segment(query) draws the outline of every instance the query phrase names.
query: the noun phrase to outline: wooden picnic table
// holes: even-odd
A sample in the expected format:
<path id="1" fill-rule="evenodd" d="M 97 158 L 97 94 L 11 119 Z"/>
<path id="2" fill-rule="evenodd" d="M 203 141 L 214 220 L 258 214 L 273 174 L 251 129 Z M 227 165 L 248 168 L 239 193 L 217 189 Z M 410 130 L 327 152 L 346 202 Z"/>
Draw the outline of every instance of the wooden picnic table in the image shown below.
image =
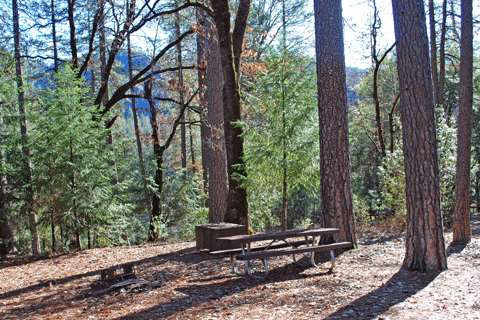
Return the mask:
<path id="1" fill-rule="evenodd" d="M 292 255 L 296 263 L 296 254 L 306 254 L 312 266 L 316 266 L 314 259 L 314 253 L 320 251 L 330 251 L 332 264 L 330 270 L 333 271 L 335 258 L 334 253 L 334 249 L 345 248 L 352 248 L 352 242 L 342 242 L 330 244 L 319 244 L 321 236 L 336 234 L 340 230 L 336 228 L 320 228 L 308 230 L 293 230 L 275 233 L 266 233 L 243 236 L 221 237 L 216 240 L 227 243 L 230 245 L 237 245 L 239 249 L 231 249 L 211 252 L 212 254 L 225 255 L 230 255 L 232 271 L 238 275 L 248 275 L 259 278 L 251 273 L 251 262 L 257 259 L 261 260 L 265 269 L 264 279 L 268 274 L 268 269 L 267 258 L 271 257 L 287 255 Z M 245 262 L 245 272 L 238 272 L 235 266 L 235 260 L 240 260 Z M 268 242 L 268 244 L 256 245 L 260 242 L 264 242 Z M 299 238 L 303 238 L 300 240 L 295 240 Z"/>

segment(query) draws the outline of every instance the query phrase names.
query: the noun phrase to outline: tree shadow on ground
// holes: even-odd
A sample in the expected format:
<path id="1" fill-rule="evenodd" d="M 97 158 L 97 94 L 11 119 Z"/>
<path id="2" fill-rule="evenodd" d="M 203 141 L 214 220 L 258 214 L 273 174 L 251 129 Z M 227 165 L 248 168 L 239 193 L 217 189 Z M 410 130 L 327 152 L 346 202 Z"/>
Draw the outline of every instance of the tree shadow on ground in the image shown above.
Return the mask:
<path id="1" fill-rule="evenodd" d="M 144 310 L 125 316 L 116 318 L 120 320 L 133 319 L 154 318 L 163 319 L 190 309 L 222 299 L 253 288 L 260 287 L 273 283 L 277 283 L 300 279 L 315 276 L 324 276 L 332 273 L 321 264 L 326 262 L 326 267 L 329 267 L 330 255 L 321 253 L 315 255 L 315 262 L 319 267 L 315 268 L 315 273 L 304 274 L 303 272 L 310 268 L 306 258 L 299 259 L 296 263 L 282 264 L 282 266 L 271 268 L 267 278 L 263 279 L 259 279 L 248 276 L 237 276 L 232 273 L 213 277 L 197 278 L 190 280 L 191 285 L 177 288 L 175 290 L 183 295 L 177 298 L 171 299 L 148 309 Z M 220 260 L 218 257 L 213 257 L 209 255 L 210 259 Z M 242 305 L 246 302 L 242 300 L 237 302 Z M 340 252 L 336 256 L 340 255 Z"/>
<path id="2" fill-rule="evenodd" d="M 340 319 L 374 319 L 394 306 L 404 301 L 418 292 L 430 284 L 439 274 L 438 272 L 426 273 L 424 274 L 400 269 L 389 281 L 377 289 L 355 300 L 346 306 L 338 310 L 326 318 L 327 320 Z"/>
<path id="3" fill-rule="evenodd" d="M 9 267 L 14 267 L 26 265 L 32 263 L 43 260 L 53 259 L 67 255 L 69 254 L 67 253 L 54 254 L 48 253 L 44 253 L 46 254 L 41 254 L 36 256 L 32 255 L 23 255 L 9 254 L 0 256 L 0 270 Z"/>
<path id="4" fill-rule="evenodd" d="M 479 236 L 480 234 L 480 212 L 475 212 L 471 214 L 471 230 L 472 236 Z"/>
<path id="5" fill-rule="evenodd" d="M 390 234 L 386 236 L 382 235 L 380 236 L 376 236 L 373 238 L 366 238 L 362 241 L 361 242 L 362 245 L 371 245 L 384 243 L 392 241 L 403 238 L 406 235 L 402 232 L 403 233 L 396 233 Z"/>
<path id="6" fill-rule="evenodd" d="M 34 290 L 40 290 L 47 287 L 62 285 L 77 280 L 92 276 L 99 275 L 104 271 L 110 268 L 114 268 L 119 267 L 124 264 L 112 265 L 108 268 L 99 269 L 84 273 L 80 273 L 72 276 L 54 279 L 47 279 L 36 284 L 6 292 L 0 294 L 0 300 L 12 297 Z M 182 260 L 182 261 L 189 258 L 185 256 L 190 256 L 194 248 L 188 248 L 173 252 L 172 252 L 144 259 L 130 262 L 130 264 L 147 266 L 150 264 L 158 265 L 166 262 Z M 43 258 L 41 259 L 36 259 L 35 261 L 47 259 L 49 258 Z M 59 258 L 56 256 L 51 259 Z"/>
<path id="7" fill-rule="evenodd" d="M 458 253 L 460 253 L 466 248 L 467 244 L 468 243 L 462 243 L 458 244 L 454 243 L 450 243 L 446 250 L 447 257 L 449 257 L 453 254 Z"/>
<path id="8" fill-rule="evenodd" d="M 6 292 L 0 294 L 0 301 L 34 291 L 39 293 L 34 297 L 22 301 L 22 304 L 16 305 L 9 310 L 9 316 L 18 319 L 25 317 L 26 314 L 34 312 L 37 315 L 42 315 L 59 314 L 69 309 L 73 305 L 87 301 L 94 303 L 91 296 L 90 284 L 92 283 L 89 277 L 98 276 L 99 280 L 101 272 L 108 268 L 103 268 L 66 277 L 53 279 L 47 279 L 35 284 Z M 137 273 L 137 277 L 141 278 L 146 275 L 157 277 L 167 277 L 161 272 L 151 272 L 150 269 L 157 266 L 171 262 L 190 263 L 193 265 L 200 264 L 203 260 L 201 256 L 194 254 L 197 250 L 193 247 L 188 248 L 147 258 L 129 262 L 141 268 L 141 273 Z M 68 293 L 62 289 L 60 291 L 54 290 L 45 294 L 44 289 L 49 287 L 54 288 L 60 288 L 70 282 L 76 282 L 77 293 L 74 294 Z M 185 275 L 181 271 L 168 273 L 168 281 L 180 278 Z M 118 267 L 124 264 L 108 266 L 110 267 Z M 59 294 L 63 295 L 62 299 L 58 299 Z M 96 298 L 101 300 L 101 297 Z"/>
<path id="9" fill-rule="evenodd" d="M 476 237 L 480 235 L 480 214 L 479 212 L 475 212 L 470 215 L 470 219 L 471 235 L 472 237 Z M 449 257 L 453 254 L 460 253 L 467 247 L 468 243 L 456 243 L 452 242 L 446 249 L 447 257 Z"/>

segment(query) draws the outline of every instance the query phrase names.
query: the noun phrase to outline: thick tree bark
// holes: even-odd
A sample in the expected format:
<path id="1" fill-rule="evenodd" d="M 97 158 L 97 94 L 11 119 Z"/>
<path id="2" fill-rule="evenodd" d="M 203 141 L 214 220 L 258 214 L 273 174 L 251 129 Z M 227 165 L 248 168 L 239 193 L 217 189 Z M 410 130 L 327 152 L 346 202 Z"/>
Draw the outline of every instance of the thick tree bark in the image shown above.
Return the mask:
<path id="1" fill-rule="evenodd" d="M 22 152 L 24 157 L 25 182 L 27 186 L 26 191 L 26 212 L 28 216 L 32 238 L 32 250 L 33 254 L 41 254 L 40 244 L 37 226 L 37 215 L 33 212 L 34 200 L 34 192 L 31 185 L 32 177 L 30 157 L 30 150 L 27 145 L 28 133 L 28 128 L 26 116 L 25 98 L 23 84 L 23 77 L 21 61 L 21 48 L 20 39 L 21 39 L 19 23 L 18 4 L 17 0 L 12 0 L 13 18 L 14 47 L 16 66 L 17 87 L 18 93 L 18 99 L 20 118 L 20 122 L 22 141 Z"/>
<path id="2" fill-rule="evenodd" d="M 209 16 L 204 16 L 204 22 L 203 27 L 199 34 L 204 60 L 200 60 L 199 65 L 206 67 L 205 72 L 205 93 L 202 105 L 206 110 L 205 119 L 205 123 L 208 139 L 205 143 L 208 155 L 209 203 L 209 223 L 223 222 L 225 218 L 227 195 L 228 197 L 228 183 L 225 140 L 223 102 L 223 93 L 224 81 L 220 56 L 220 51 L 218 33 L 212 20 Z"/>
<path id="3" fill-rule="evenodd" d="M 317 72 L 319 126 L 321 189 L 321 206 L 325 227 L 337 227 L 341 230 L 336 240 L 356 243 L 353 207 L 353 201 L 350 168 L 350 162 L 348 132 L 348 124 L 345 64 L 343 33 L 342 8 L 340 0 L 314 0 L 315 28 Z"/>
<path id="4" fill-rule="evenodd" d="M 443 270 L 447 268 L 440 202 L 439 171 L 436 132 L 435 109 L 434 105 L 427 32 L 423 0 L 392 0 L 395 29 L 395 35 L 397 43 L 397 65 L 401 94 L 401 117 L 403 132 L 403 150 L 405 165 L 407 215 L 406 253 L 402 268 L 424 272 L 435 270 Z"/>
<path id="5" fill-rule="evenodd" d="M 459 114 L 457 128 L 457 155 L 456 172 L 455 195 L 454 217 L 453 232 L 453 242 L 458 243 L 466 243 L 471 240 L 470 219 L 470 169 L 471 147 L 472 124 L 473 84 L 473 34 L 472 11 L 472 0 L 462 0 L 461 5 L 462 9 L 460 55 L 459 105 Z"/>
<path id="6" fill-rule="evenodd" d="M 229 1 L 225 0 L 212 0 L 213 14 L 219 36 L 220 56 L 224 80 L 223 93 L 224 119 L 224 126 L 226 145 L 227 162 L 229 193 L 227 199 L 227 206 L 225 214 L 225 222 L 237 223 L 249 227 L 247 195 L 246 190 L 241 185 L 240 178 L 247 176 L 243 163 L 244 148 L 242 135 L 243 131 L 241 127 L 235 125 L 235 122 L 241 120 L 241 108 L 240 89 L 238 79 L 238 74 L 240 63 L 240 57 L 247 20 L 249 12 L 250 0 L 240 0 L 239 7 L 236 17 L 235 27 L 232 36 L 230 23 L 231 15 L 229 9 Z"/>

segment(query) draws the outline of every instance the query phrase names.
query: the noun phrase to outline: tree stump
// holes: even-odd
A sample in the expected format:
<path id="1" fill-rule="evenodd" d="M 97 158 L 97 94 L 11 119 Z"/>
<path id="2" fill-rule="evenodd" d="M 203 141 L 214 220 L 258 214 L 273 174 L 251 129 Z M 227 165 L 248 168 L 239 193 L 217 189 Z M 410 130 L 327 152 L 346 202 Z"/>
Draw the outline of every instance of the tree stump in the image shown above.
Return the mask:
<path id="1" fill-rule="evenodd" d="M 238 235 L 247 235 L 247 230 L 246 226 L 242 225 L 235 224 L 229 223 L 215 223 L 213 224 L 197 225 L 195 229 L 196 231 L 196 246 L 198 250 L 205 249 L 212 251 L 231 249 L 238 247 L 235 245 L 230 245 L 222 243 L 216 240 L 220 237 L 226 237 Z"/>

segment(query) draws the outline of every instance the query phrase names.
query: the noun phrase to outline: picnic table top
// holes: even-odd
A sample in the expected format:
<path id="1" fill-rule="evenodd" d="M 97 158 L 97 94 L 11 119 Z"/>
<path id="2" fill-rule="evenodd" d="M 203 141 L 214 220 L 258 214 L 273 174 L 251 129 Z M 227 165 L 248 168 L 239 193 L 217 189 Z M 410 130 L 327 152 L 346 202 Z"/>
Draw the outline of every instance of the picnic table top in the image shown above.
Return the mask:
<path id="1" fill-rule="evenodd" d="M 280 240 L 289 238 L 300 237 L 315 236 L 327 234 L 333 234 L 339 232 L 339 228 L 317 228 L 319 229 L 303 230 L 291 230 L 283 232 L 273 233 L 263 233 L 251 235 L 243 235 L 228 237 L 221 237 L 217 239 L 223 242 L 227 242 L 231 244 L 242 244 L 254 242 L 258 241 L 271 240 Z"/>

